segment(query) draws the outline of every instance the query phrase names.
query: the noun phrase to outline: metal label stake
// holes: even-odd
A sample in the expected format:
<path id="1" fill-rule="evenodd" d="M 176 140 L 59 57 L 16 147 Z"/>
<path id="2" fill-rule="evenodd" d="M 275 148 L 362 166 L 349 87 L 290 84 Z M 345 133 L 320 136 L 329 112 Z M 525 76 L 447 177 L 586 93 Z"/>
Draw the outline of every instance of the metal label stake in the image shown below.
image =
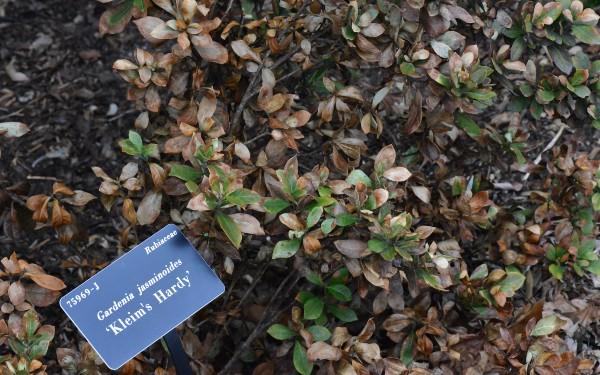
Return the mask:
<path id="1" fill-rule="evenodd" d="M 189 359 L 183 348 L 181 340 L 175 329 L 173 329 L 164 336 L 164 339 L 169 351 L 170 355 L 174 362 L 176 370 L 177 375 L 193 375 L 193 371 L 189 364 Z"/>

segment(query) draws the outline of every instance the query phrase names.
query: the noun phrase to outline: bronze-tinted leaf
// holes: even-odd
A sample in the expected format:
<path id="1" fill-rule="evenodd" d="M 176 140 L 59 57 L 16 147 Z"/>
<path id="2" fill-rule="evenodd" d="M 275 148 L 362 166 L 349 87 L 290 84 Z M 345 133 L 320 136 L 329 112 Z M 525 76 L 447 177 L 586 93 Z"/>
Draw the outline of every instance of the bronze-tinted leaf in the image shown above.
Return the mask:
<path id="1" fill-rule="evenodd" d="M 258 235 L 265 235 L 264 231 L 259 221 L 253 216 L 248 214 L 240 213 L 236 213 L 228 215 L 237 225 L 242 233 Z"/>
<path id="2" fill-rule="evenodd" d="M 380 150 L 377 155 L 375 159 L 375 166 L 376 170 L 380 170 L 384 171 L 392 168 L 395 163 L 396 159 L 396 152 L 393 145 L 387 145 Z"/>
<path id="3" fill-rule="evenodd" d="M 50 197 L 42 194 L 38 194 L 28 198 L 26 204 L 27 208 L 34 212 L 33 215 L 33 220 L 37 222 L 41 222 L 43 223 L 47 222 L 48 218 L 48 210 L 47 208 Z"/>
<path id="4" fill-rule="evenodd" d="M 419 91 L 416 91 L 415 95 L 411 103 L 409 110 L 408 117 L 405 124 L 404 128 L 407 134 L 412 134 L 420 129 L 421 124 L 423 115 L 422 114 L 422 96 Z"/>
<path id="5" fill-rule="evenodd" d="M 410 171 L 407 168 L 403 167 L 394 167 L 389 169 L 384 172 L 384 177 L 392 181 L 399 182 L 403 182 L 408 180 L 412 175 Z"/>
<path id="6" fill-rule="evenodd" d="M 10 300 L 11 303 L 16 306 L 22 304 L 25 300 L 25 289 L 23 285 L 20 281 L 15 281 L 9 286 L 8 291 L 8 296 Z"/>
<path id="7" fill-rule="evenodd" d="M 361 258 L 371 254 L 371 253 L 367 246 L 367 243 L 363 241 L 350 239 L 352 240 L 338 240 L 334 242 L 335 245 L 338 251 L 350 258 Z"/>
<path id="8" fill-rule="evenodd" d="M 76 206 L 80 206 L 80 207 L 84 206 L 88 203 L 97 198 L 92 194 L 88 193 L 82 190 L 75 190 L 73 195 L 69 197 L 65 198 L 62 199 L 62 201 L 70 204 Z"/>
<path id="9" fill-rule="evenodd" d="M 205 211 L 209 211 L 210 209 L 206 201 L 206 197 L 203 193 L 199 193 L 191 199 L 190 200 L 187 205 L 187 208 L 195 211 L 199 211 L 201 212 Z"/>
<path id="10" fill-rule="evenodd" d="M 297 216 L 297 215 L 290 213 L 284 213 L 280 215 L 279 216 L 279 220 L 287 227 L 293 230 L 297 231 L 301 231 L 305 229 L 305 225 L 304 224 Z"/>
<path id="11" fill-rule="evenodd" d="M 228 60 L 228 56 L 227 49 L 220 44 L 214 41 L 209 36 L 201 35 L 203 36 L 196 35 L 191 38 L 191 41 L 199 55 L 205 60 L 219 64 L 225 64 Z"/>
<path id="12" fill-rule="evenodd" d="M 123 217 L 132 225 L 138 224 L 137 223 L 137 216 L 133 202 L 130 198 L 125 198 L 123 202 L 122 209 Z"/>
<path id="13" fill-rule="evenodd" d="M 411 186 L 411 189 L 415 195 L 416 196 L 422 201 L 425 203 L 430 203 L 431 199 L 431 194 L 430 190 L 426 187 L 422 186 Z"/>
<path id="14" fill-rule="evenodd" d="M 261 63 L 261 59 L 259 55 L 255 51 L 250 48 L 244 40 L 237 40 L 231 42 L 231 46 L 235 54 L 242 58 L 242 59 L 251 60 L 255 61 L 257 63 Z"/>
<path id="15" fill-rule="evenodd" d="M 307 351 L 307 356 L 309 360 L 313 362 L 319 360 L 323 360 L 338 361 L 342 356 L 342 350 L 336 347 L 330 345 L 322 341 L 317 341 L 310 346 Z"/>
<path id="16" fill-rule="evenodd" d="M 137 215 L 138 221 L 140 225 L 146 225 L 151 224 L 157 219 L 160 214 L 161 205 L 162 201 L 162 193 L 154 191 L 149 191 L 144 197 L 140 203 L 137 210 Z"/>
<path id="17" fill-rule="evenodd" d="M 159 18 L 155 17 L 147 16 L 133 21 L 137 27 L 141 35 L 147 40 L 152 43 L 158 43 L 162 41 L 162 40 L 153 36 L 152 35 L 153 30 L 164 25 L 164 21 Z"/>
<path id="18" fill-rule="evenodd" d="M 25 273 L 25 276 L 29 277 L 33 281 L 38 285 L 49 290 L 54 291 L 59 291 L 67 287 L 66 286 L 63 281 L 56 277 L 43 273 Z"/>

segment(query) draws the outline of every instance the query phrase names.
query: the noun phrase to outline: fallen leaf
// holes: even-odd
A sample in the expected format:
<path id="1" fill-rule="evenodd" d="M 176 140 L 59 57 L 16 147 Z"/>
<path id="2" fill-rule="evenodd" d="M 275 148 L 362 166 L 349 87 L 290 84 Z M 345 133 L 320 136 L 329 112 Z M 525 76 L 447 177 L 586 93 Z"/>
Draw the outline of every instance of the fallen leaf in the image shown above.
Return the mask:
<path id="1" fill-rule="evenodd" d="M 411 186 L 411 189 L 416 196 L 422 201 L 427 204 L 430 203 L 431 197 L 431 193 L 429 189 L 425 187 L 421 186 Z"/>
<path id="2" fill-rule="evenodd" d="M 29 128 L 26 124 L 18 122 L 4 122 L 0 124 L 0 135 L 9 138 L 15 138 L 20 137 L 26 134 L 31 130 Z"/>
<path id="3" fill-rule="evenodd" d="M 21 72 L 17 71 L 14 65 L 15 59 L 13 58 L 5 67 L 5 71 L 6 71 L 10 79 L 15 82 L 26 82 L 30 81 L 30 78 L 25 74 Z"/>

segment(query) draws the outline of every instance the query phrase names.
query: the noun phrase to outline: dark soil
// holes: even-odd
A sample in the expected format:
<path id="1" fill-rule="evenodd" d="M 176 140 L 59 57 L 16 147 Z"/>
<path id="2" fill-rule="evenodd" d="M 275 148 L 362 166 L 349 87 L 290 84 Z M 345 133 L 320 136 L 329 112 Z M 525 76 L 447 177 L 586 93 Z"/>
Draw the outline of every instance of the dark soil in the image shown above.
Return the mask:
<path id="1" fill-rule="evenodd" d="M 98 200 L 86 205 L 85 214 L 75 211 L 75 216 L 87 233 L 80 233 L 77 240 L 62 246 L 51 228 L 44 228 L 34 231 L 18 230 L 10 217 L 10 207 L 15 212 L 25 214 L 23 199 L 34 194 L 48 194 L 54 181 L 61 181 L 73 189 L 80 189 L 96 195 L 99 183 L 90 166 L 99 166 L 112 175 L 118 174 L 124 158 L 117 145 L 117 139 L 124 136 L 135 115 L 131 104 L 125 100 L 127 86 L 111 69 L 112 62 L 121 56 L 135 35 L 132 30 L 109 38 L 99 37 L 97 24 L 102 8 L 101 3 L 86 1 L 43 0 L 10 2 L 5 10 L 6 17 L 0 22 L 0 121 L 16 121 L 28 124 L 31 130 L 27 135 L 10 142 L 0 141 L 0 190 L 6 189 L 12 193 L 0 201 L 0 259 L 16 250 L 20 257 L 43 266 L 48 273 L 64 278 L 69 290 L 88 276 L 93 267 L 85 268 L 77 274 L 61 267 L 61 261 L 68 260 L 93 264 L 116 258 L 119 249 L 117 229 L 123 225 L 114 222 Z M 47 323 L 56 325 L 59 333 L 74 329 L 55 305 L 43 311 Z M 12 59 L 16 70 L 31 78 L 28 82 L 12 82 L 4 68 Z M 51 347 L 69 346 L 66 335 L 59 334 Z M 58 368 L 50 368 L 49 373 L 58 373 Z M 79 335 L 70 335 L 71 340 Z"/>
<path id="2" fill-rule="evenodd" d="M 33 0 L 27 1 L 14 0 L 5 8 L 6 17 L 0 17 L 0 122 L 15 121 L 26 123 L 32 131 L 10 142 L 0 141 L 0 194 L 4 189 L 10 193 L 0 197 L 0 259 L 16 251 L 20 257 L 41 265 L 48 273 L 61 277 L 70 289 L 89 277 L 96 269 L 114 259 L 123 251 L 119 241 L 119 231 L 126 225 L 105 210 L 99 200 L 93 201 L 82 210 L 72 209 L 83 231 L 67 245 L 60 244 L 53 228 L 40 228 L 34 231 L 16 227 L 11 217 L 11 212 L 32 227 L 31 214 L 23 205 L 26 197 L 36 194 L 49 194 L 53 182 L 60 181 L 73 189 L 80 189 L 98 195 L 99 179 L 92 173 L 91 166 L 99 166 L 112 176 L 118 175 L 127 158 L 118 148 L 116 140 L 125 137 L 138 112 L 125 100 L 127 85 L 110 68 L 113 62 L 139 44 L 139 37 L 131 24 L 124 33 L 104 38 L 98 34 L 98 20 L 104 8 L 98 1 Z M 511 171 L 509 163 L 499 162 L 500 167 L 489 170 L 480 170 L 482 153 L 465 147 L 463 156 L 456 161 L 457 170 L 470 170 L 469 174 L 494 175 L 494 182 L 519 183 L 523 174 Z M 42 311 L 46 323 L 55 325 L 58 333 L 51 347 L 75 347 L 80 336 L 56 305 Z M 331 149 L 320 149 L 317 141 L 308 145 L 301 144 L 302 170 L 308 170 L 326 158 Z M 563 143 L 580 143 L 580 148 L 593 149 L 596 145 L 588 127 L 585 131 L 573 132 L 569 130 L 563 136 Z M 540 153 L 557 130 L 551 126 L 544 136 L 531 134 L 535 147 L 526 151 L 528 159 L 533 160 Z M 214 342 L 228 348 L 219 354 L 225 356 L 247 336 L 237 337 L 235 342 L 223 338 L 226 334 L 219 331 Z M 13 82 L 4 68 L 12 61 L 16 69 L 31 78 L 28 82 Z M 512 201 L 521 193 L 509 189 L 492 198 L 499 204 Z M 387 142 L 409 147 L 405 141 L 395 138 L 401 129 L 394 128 L 383 136 Z M 246 264 L 243 274 L 260 274 L 252 264 Z M 60 373 L 56 362 L 49 362 L 49 374 Z M 507 152 L 497 152 L 498 159 L 514 160 Z M 260 248 L 261 242 L 256 242 L 248 259 L 259 258 L 253 251 Z M 269 288 L 274 288 L 285 275 L 277 274 Z M 234 326 L 235 333 L 250 331 L 252 327 Z M 532 178 L 521 191 L 529 190 L 537 183 Z M 260 316 L 263 311 L 252 311 L 253 306 L 244 314 Z M 77 268 L 65 267 L 64 261 L 79 263 Z M 225 311 L 229 308 L 227 296 L 222 304 Z M 268 295 L 273 291 L 260 291 L 259 295 Z M 142 239 L 150 233 L 137 233 Z M 232 280 L 232 289 L 240 280 Z M 155 345 L 156 352 L 161 351 L 160 345 Z M 46 358 L 57 358 L 51 352 Z M 264 274 L 267 280 L 271 271 Z"/>

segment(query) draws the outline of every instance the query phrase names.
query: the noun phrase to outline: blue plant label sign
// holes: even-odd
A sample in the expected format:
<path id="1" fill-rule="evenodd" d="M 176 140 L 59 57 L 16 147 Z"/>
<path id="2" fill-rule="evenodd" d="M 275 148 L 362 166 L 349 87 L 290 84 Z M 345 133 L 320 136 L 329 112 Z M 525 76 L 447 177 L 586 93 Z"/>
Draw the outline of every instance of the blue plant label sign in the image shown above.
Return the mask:
<path id="1" fill-rule="evenodd" d="M 116 370 L 223 293 L 225 288 L 223 283 L 175 225 L 169 224 L 60 299 L 61 307 L 109 368 Z"/>

